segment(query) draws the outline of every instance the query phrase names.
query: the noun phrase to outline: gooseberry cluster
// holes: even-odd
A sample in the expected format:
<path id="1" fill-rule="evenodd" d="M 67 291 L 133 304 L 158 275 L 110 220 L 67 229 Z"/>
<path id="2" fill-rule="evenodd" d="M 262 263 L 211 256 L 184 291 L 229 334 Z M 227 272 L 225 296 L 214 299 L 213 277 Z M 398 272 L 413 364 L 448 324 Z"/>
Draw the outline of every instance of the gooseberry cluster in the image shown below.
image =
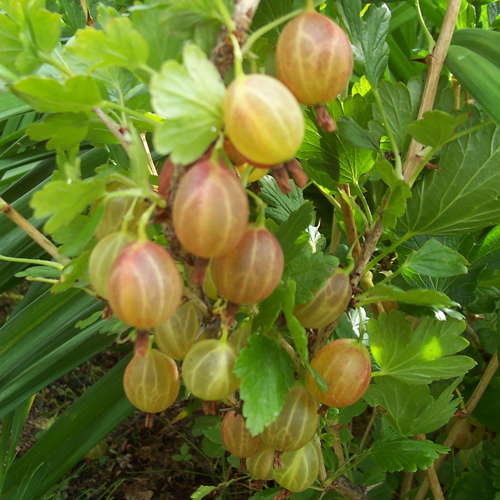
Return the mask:
<path id="1" fill-rule="evenodd" d="M 108 301 L 109 308 L 119 319 L 137 330 L 135 352 L 124 374 L 124 389 L 129 400 L 139 409 L 148 413 L 162 412 L 176 400 L 181 386 L 178 362 L 182 362 L 182 378 L 186 391 L 205 401 L 226 401 L 239 389 L 240 381 L 234 372 L 235 362 L 253 332 L 251 320 L 228 335 L 234 315 L 224 315 L 225 307 L 253 306 L 269 297 L 281 281 L 284 268 L 284 254 L 277 239 L 264 223 L 263 204 L 254 192 L 246 192 L 247 182 L 254 182 L 267 173 L 281 171 L 284 163 L 295 180 L 304 178 L 294 157 L 304 138 L 304 118 L 300 103 L 318 107 L 334 98 L 346 86 L 352 71 L 352 54 L 347 36 L 333 21 L 315 12 L 306 12 L 287 25 L 279 39 L 276 55 L 278 78 L 262 74 L 236 74 L 224 98 L 224 136 L 193 164 L 183 167 L 166 160 L 158 180 L 158 193 L 167 204 L 157 216 L 172 229 L 176 242 L 189 259 L 180 259 L 172 245 L 170 250 L 147 238 L 145 228 L 151 211 L 147 201 L 119 195 L 124 186 L 110 186 L 103 217 L 95 234 L 99 241 L 89 259 L 90 280 L 99 296 Z M 290 390 L 281 413 L 259 436 L 251 436 L 239 411 L 227 411 L 222 424 L 222 438 L 229 451 L 246 462 L 250 471 L 258 480 L 273 479 L 291 491 L 304 491 L 317 479 L 321 452 L 314 439 L 319 424 L 318 401 L 326 405 L 340 407 L 349 405 L 361 397 L 369 384 L 371 373 L 369 353 L 361 342 L 345 339 L 332 342 L 323 348 L 311 364 L 329 385 L 326 393 L 320 390 L 311 376 L 301 378 Z M 303 328 L 322 328 L 340 317 L 353 296 L 348 274 L 338 269 L 307 303 L 296 306 L 294 313 Z M 201 312 L 193 300 L 192 291 L 185 295 L 185 284 L 196 287 L 200 294 L 197 298 L 222 323 L 220 339 L 200 336 Z M 251 222 L 248 194 L 257 199 L 258 218 Z"/>

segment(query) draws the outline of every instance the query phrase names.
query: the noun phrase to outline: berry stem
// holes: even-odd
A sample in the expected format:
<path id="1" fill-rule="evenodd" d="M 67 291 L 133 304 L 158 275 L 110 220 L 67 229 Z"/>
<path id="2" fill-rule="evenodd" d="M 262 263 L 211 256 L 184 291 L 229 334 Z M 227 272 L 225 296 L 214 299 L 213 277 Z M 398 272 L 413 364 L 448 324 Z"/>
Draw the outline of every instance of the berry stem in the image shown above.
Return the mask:
<path id="1" fill-rule="evenodd" d="M 154 202 L 142 215 L 138 223 L 138 236 L 140 240 L 148 240 L 147 231 L 147 226 L 152 214 L 156 208 L 157 205 Z"/>
<path id="2" fill-rule="evenodd" d="M 229 36 L 231 40 L 233 45 L 234 65 L 235 77 L 238 78 L 244 76 L 243 65 L 243 54 L 241 48 L 237 39 L 234 34 L 230 33 Z"/>
<path id="3" fill-rule="evenodd" d="M 314 0 L 307 0 L 306 11 L 309 12 L 315 12 Z"/>
<path id="4" fill-rule="evenodd" d="M 24 263 L 29 264 L 40 265 L 53 268 L 58 270 L 62 270 L 64 266 L 62 264 L 55 262 L 44 260 L 9 257 L 0 254 L 0 260 L 12 262 Z"/>
<path id="5" fill-rule="evenodd" d="M 218 340 L 221 342 L 226 343 L 228 338 L 228 329 L 226 324 L 224 323 L 222 323 L 222 334 L 220 339 Z"/>
<path id="6" fill-rule="evenodd" d="M 148 331 L 144 330 L 137 330 L 135 342 L 134 347 L 134 356 L 145 356 L 147 352 L 151 349 L 151 345 L 153 340 L 153 338 Z"/>
<path id="7" fill-rule="evenodd" d="M 230 33 L 234 32 L 236 29 L 235 25 L 228 10 L 226 6 L 223 2 L 222 0 L 215 0 L 215 3 L 220 14 L 227 28 Z"/>
<path id="8" fill-rule="evenodd" d="M 255 224 L 257 227 L 261 227 L 265 226 L 265 210 L 267 207 L 266 203 L 258 196 L 252 191 L 247 189 L 246 191 L 254 200 L 257 206 L 258 214 L 257 219 Z"/>

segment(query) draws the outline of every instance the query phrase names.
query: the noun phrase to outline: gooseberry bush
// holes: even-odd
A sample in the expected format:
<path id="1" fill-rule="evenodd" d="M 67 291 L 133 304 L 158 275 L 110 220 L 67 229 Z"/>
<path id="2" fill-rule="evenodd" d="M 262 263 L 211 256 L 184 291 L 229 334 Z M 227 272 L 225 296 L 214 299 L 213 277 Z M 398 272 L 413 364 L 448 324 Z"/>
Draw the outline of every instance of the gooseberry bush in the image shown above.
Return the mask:
<path id="1" fill-rule="evenodd" d="M 417 499 L 498 500 L 500 493 L 500 376 L 497 371 L 500 342 L 500 9 L 498 2 L 447 0 L 369 2 L 365 0 L 164 0 L 85 2 L 69 0 L 0 0 L 0 211 L 0 291 L 8 291 L 24 277 L 33 283 L 13 314 L 0 328 L 0 499 L 39 499 L 86 455 L 91 458 L 109 433 L 136 410 L 144 413 L 141 425 L 153 426 L 167 409 L 192 424 L 212 415 L 202 438 L 213 445 L 206 458 L 223 471 L 217 485 L 207 484 L 192 494 L 194 499 L 245 494 L 253 499 Z M 16 445 L 35 393 L 114 343 L 128 355 L 69 407 L 23 457 L 14 461 Z"/>

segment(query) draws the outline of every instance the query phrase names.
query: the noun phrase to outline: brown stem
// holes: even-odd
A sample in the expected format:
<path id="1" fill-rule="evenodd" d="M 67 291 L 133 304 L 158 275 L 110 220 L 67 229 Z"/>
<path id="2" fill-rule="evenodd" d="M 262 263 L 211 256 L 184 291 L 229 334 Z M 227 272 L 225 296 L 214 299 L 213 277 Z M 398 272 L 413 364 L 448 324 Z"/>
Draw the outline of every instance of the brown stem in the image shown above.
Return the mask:
<path id="1" fill-rule="evenodd" d="M 108 117 L 100 107 L 94 107 L 93 111 L 115 137 L 119 142 L 129 156 L 129 143 L 128 143 L 116 124 Z"/>
<path id="2" fill-rule="evenodd" d="M 497 352 L 495 353 L 491 359 L 480 381 L 466 405 L 466 414 L 469 415 L 472 413 L 498 368 L 499 365 Z M 450 431 L 443 444 L 443 446 L 451 448 L 456 439 L 464 427 L 467 421 L 467 418 L 458 418 Z M 426 478 L 421 485 L 416 497 L 415 500 L 424 500 L 429 488 L 429 483 Z M 440 454 L 439 458 L 435 461 L 434 465 L 435 471 L 438 471 L 447 454 Z"/>
<path id="3" fill-rule="evenodd" d="M 8 203 L 4 199 L 0 197 L 0 211 L 8 217 L 42 248 L 57 261 L 62 263 L 65 266 L 70 260 L 61 256 L 56 246 L 26 219 Z"/>
<path id="4" fill-rule="evenodd" d="M 325 345 L 331 334 L 338 324 L 341 318 L 338 319 L 331 323 L 325 327 L 319 329 L 315 339 L 312 345 L 309 350 L 310 358 L 314 358 L 318 351 Z"/>
<path id="5" fill-rule="evenodd" d="M 146 330 L 137 330 L 136 334 L 136 338 L 134 348 L 134 356 L 143 356 L 147 353 L 149 346 L 150 332 Z"/>
<path id="6" fill-rule="evenodd" d="M 461 4 L 461 0 L 449 0 L 438 40 L 431 55 L 427 56 L 429 69 L 423 93 L 418 116 L 420 120 L 425 113 L 433 108 L 440 77 L 442 69 L 456 24 L 457 19 Z M 422 158 L 417 155 L 424 146 L 413 139 L 412 139 L 403 170 L 404 177 L 407 182 L 411 182 L 422 162 Z"/>
<path id="7" fill-rule="evenodd" d="M 319 455 L 320 459 L 319 475 L 320 481 L 322 484 L 327 478 L 327 474 L 322 451 L 321 442 L 318 436 L 316 434 L 313 439 L 316 445 L 320 451 Z"/>
<path id="8" fill-rule="evenodd" d="M 414 472 L 410 473 L 405 472 L 403 478 L 401 485 L 400 494 L 400 499 L 404 499 L 411 489 L 413 481 L 414 476 Z"/>
<path id="9" fill-rule="evenodd" d="M 299 373 L 301 368 L 300 359 L 297 353 L 296 352 L 287 341 L 283 338 L 281 334 L 279 334 L 279 338 L 281 346 L 285 349 L 292 359 L 294 363 L 296 371 Z"/>
<path id="10" fill-rule="evenodd" d="M 152 158 L 149 146 L 146 137 L 146 132 L 144 132 L 140 134 L 141 140 L 148 159 L 148 163 L 150 172 L 153 175 L 158 175 L 158 173 L 156 167 Z"/>
<path id="11" fill-rule="evenodd" d="M 347 476 L 343 475 L 334 480 L 331 484 L 332 488 L 337 490 L 345 496 L 351 500 L 367 500 L 367 497 L 365 493 L 364 487 L 353 483 Z"/>
<path id="12" fill-rule="evenodd" d="M 353 251 L 353 258 L 357 260 L 361 252 L 361 247 L 358 240 L 358 235 L 355 222 L 354 215 L 352 208 L 348 205 L 342 196 L 338 196 L 341 207 L 342 217 L 344 222 L 347 239 L 350 247 L 356 242 Z M 351 196 L 349 184 L 340 184 L 338 187 L 339 191 L 342 190 L 349 198 Z"/>
<path id="13" fill-rule="evenodd" d="M 430 484 L 431 489 L 434 499 L 435 500 L 444 500 L 444 496 L 441 487 L 434 465 L 430 465 L 425 472 L 427 480 Z M 425 434 L 417 434 L 414 439 L 421 441 L 427 440 Z"/>
<path id="14" fill-rule="evenodd" d="M 339 461 L 339 468 L 345 464 L 345 458 L 343 450 L 340 436 L 339 429 L 337 425 L 332 425 L 328 424 L 330 428 L 330 432 L 334 435 L 333 444 L 334 451 Z"/>

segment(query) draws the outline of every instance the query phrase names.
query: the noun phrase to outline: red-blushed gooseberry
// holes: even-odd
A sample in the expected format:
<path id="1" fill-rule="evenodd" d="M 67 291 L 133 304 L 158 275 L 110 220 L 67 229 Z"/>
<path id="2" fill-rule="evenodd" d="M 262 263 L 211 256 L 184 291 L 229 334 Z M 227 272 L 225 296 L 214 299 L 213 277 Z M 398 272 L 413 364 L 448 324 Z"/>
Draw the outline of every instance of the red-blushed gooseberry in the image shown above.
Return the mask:
<path id="1" fill-rule="evenodd" d="M 305 130 L 303 113 L 293 94 L 278 80 L 270 76 L 259 74 L 239 76 L 230 84 L 224 99 L 224 110 L 225 132 L 235 147 L 250 163 L 254 162 L 264 165 L 275 165 L 283 162 L 293 157 L 301 145 Z"/>
<path id="2" fill-rule="evenodd" d="M 89 260 L 89 270 L 90 282 L 98 294 L 106 300 L 108 297 L 108 280 L 111 267 L 119 253 L 130 243 L 137 239 L 133 234 L 126 232 L 117 232 L 104 237 L 94 248 L 91 253 Z"/>
<path id="3" fill-rule="evenodd" d="M 144 355 L 135 354 L 125 370 L 123 383 L 126 396 L 135 407 L 142 411 L 149 413 L 155 413 L 163 411 L 167 408 L 175 401 L 180 389 L 180 382 L 179 375 L 176 363 L 168 356 L 155 349 L 148 349 Z"/>
<path id="4" fill-rule="evenodd" d="M 139 240 L 126 246 L 117 257 L 111 268 L 108 283 L 109 304 L 116 315 L 119 319 L 139 329 L 149 329 L 162 323 L 172 316 L 180 304 L 183 292 L 183 282 L 179 271 L 173 259 L 165 248 L 155 243 L 143 240 Z"/>
<path id="5" fill-rule="evenodd" d="M 305 387 L 298 381 L 291 389 L 286 397 L 285 404 L 282 410 L 275 421 L 265 428 L 262 434 L 262 440 L 269 446 L 276 450 L 292 452 L 301 448 L 312 439 L 317 430 L 319 421 L 318 408 L 318 404 Z"/>
<path id="6" fill-rule="evenodd" d="M 214 259 L 211 266 L 212 278 L 219 293 L 228 300 L 237 304 L 252 304 L 262 301 L 270 295 L 281 281 L 284 265 L 284 257 L 283 252 L 277 240 L 271 232 L 264 227 L 251 224 L 235 248 L 225 255 Z"/>
<path id="7" fill-rule="evenodd" d="M 222 164 L 208 159 L 192 166 L 181 179 L 175 198 L 173 209 L 173 219 L 175 231 L 182 245 L 190 252 L 200 257 L 207 258 L 217 257 L 226 254 L 235 247 L 245 232 L 248 223 L 249 211 L 248 197 L 239 178 Z"/>
<path id="8" fill-rule="evenodd" d="M 239 458 L 247 458 L 252 456 L 259 452 L 265 446 L 259 435 L 253 437 L 245 425 L 245 421 L 241 415 L 233 411 L 226 413 L 222 422 L 221 429 L 221 433 L 224 444 L 228 451 Z"/>
<path id="9" fill-rule="evenodd" d="M 276 50 L 276 65 L 278 78 L 285 84 L 302 104 L 315 106 L 333 100 L 348 85 L 353 69 L 353 54 L 348 36 L 335 22 L 326 16 L 316 12 L 307 12 L 298 16 L 286 25 L 279 37 Z"/>
<path id="10" fill-rule="evenodd" d="M 323 394 L 310 373 L 307 374 L 307 382 L 309 389 L 315 398 L 325 405 L 339 408 L 351 405 L 360 399 L 369 386 L 371 378 L 371 362 L 368 350 L 363 343 L 355 339 L 342 338 L 332 341 L 322 348 L 311 362 L 311 366 L 317 371 L 328 385 L 328 390 Z"/>
<path id="11" fill-rule="evenodd" d="M 304 328 L 321 328 L 326 326 L 340 317 L 343 313 L 349 303 L 352 296 L 352 289 L 348 275 L 338 269 L 332 276 L 328 277 L 324 286 L 318 290 L 313 290 L 313 298 L 304 304 L 297 305 L 294 310 L 294 314 Z"/>

